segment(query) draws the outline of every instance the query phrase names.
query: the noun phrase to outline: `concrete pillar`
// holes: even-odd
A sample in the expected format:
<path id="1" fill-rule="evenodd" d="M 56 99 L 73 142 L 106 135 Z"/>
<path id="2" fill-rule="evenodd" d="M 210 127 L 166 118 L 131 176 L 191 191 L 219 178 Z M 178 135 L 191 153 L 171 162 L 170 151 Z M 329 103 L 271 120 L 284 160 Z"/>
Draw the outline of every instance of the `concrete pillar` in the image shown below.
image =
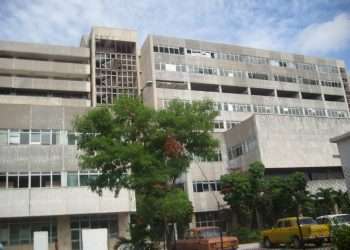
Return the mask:
<path id="1" fill-rule="evenodd" d="M 57 236 L 58 250 L 71 250 L 71 239 L 70 220 L 70 216 L 58 216 L 57 219 Z"/>
<path id="2" fill-rule="evenodd" d="M 130 236 L 129 228 L 130 218 L 129 213 L 118 213 L 118 237 L 120 237 L 129 238 Z"/>

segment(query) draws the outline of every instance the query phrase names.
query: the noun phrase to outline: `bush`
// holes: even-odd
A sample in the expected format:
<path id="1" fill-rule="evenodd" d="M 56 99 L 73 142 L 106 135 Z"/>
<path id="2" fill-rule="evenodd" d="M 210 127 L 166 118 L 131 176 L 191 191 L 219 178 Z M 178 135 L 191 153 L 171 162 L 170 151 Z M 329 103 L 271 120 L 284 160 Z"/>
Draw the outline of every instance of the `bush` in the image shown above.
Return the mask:
<path id="1" fill-rule="evenodd" d="M 343 225 L 341 226 L 336 226 L 338 227 L 334 228 L 333 235 L 333 241 L 338 250 L 348 250 L 350 245 L 350 226 L 347 226 Z"/>
<path id="2" fill-rule="evenodd" d="M 258 230 L 250 229 L 245 227 L 241 227 L 236 229 L 231 232 L 229 232 L 230 235 L 238 237 L 240 243 L 247 243 L 258 242 L 260 239 L 260 234 Z"/>

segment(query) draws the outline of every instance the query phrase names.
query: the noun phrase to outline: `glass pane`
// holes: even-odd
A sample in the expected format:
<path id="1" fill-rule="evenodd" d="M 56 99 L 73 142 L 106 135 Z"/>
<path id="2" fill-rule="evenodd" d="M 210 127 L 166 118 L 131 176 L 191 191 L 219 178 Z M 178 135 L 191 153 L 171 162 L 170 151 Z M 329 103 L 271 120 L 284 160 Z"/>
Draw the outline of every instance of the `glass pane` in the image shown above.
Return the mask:
<path id="1" fill-rule="evenodd" d="M 40 135 L 40 130 L 32 130 L 31 135 L 31 144 L 40 144 L 41 140 Z"/>
<path id="2" fill-rule="evenodd" d="M 8 187 L 11 188 L 17 188 L 18 186 L 18 176 L 8 176 Z"/>
<path id="3" fill-rule="evenodd" d="M 29 186 L 29 180 L 28 175 L 22 175 L 24 176 L 19 176 L 19 188 L 28 188 Z"/>
<path id="4" fill-rule="evenodd" d="M 9 231 L 8 224 L 5 223 L 0 226 L 0 242 L 5 246 L 9 244 Z"/>
<path id="5" fill-rule="evenodd" d="M 55 187 L 60 187 L 61 185 L 61 174 L 59 173 L 53 173 L 52 180 L 52 186 Z"/>
<path id="6" fill-rule="evenodd" d="M 67 184 L 69 187 L 73 187 L 78 186 L 78 177 L 77 173 L 68 173 L 67 180 Z"/>
<path id="7" fill-rule="evenodd" d="M 75 134 L 71 133 L 70 133 L 68 135 L 68 145 L 75 145 L 75 137 L 76 139 Z"/>
<path id="8" fill-rule="evenodd" d="M 14 244 L 19 244 L 19 241 L 20 227 L 21 229 L 20 225 L 16 224 L 12 224 L 11 226 L 10 224 L 10 244 L 16 245 Z"/>
<path id="9" fill-rule="evenodd" d="M 0 173 L 0 188 L 6 188 L 6 177 L 5 173 Z"/>
<path id="10" fill-rule="evenodd" d="M 41 176 L 41 183 L 42 187 L 50 187 L 51 185 L 51 176 L 46 174 L 45 174 Z"/>
<path id="11" fill-rule="evenodd" d="M 50 133 L 48 132 L 42 132 L 41 137 L 41 144 L 45 145 L 49 145 L 50 143 Z"/>
<path id="12" fill-rule="evenodd" d="M 8 131 L 6 130 L 0 130 L 0 145 L 3 145 L 8 144 Z"/>
<path id="13" fill-rule="evenodd" d="M 18 130 L 10 130 L 10 134 L 9 141 L 10 144 L 19 144 L 20 142 L 20 134 Z"/>
<path id="14" fill-rule="evenodd" d="M 25 244 L 30 242 L 31 238 L 30 240 L 31 236 L 30 229 L 29 225 L 25 225 L 21 224 L 21 229 L 20 227 L 19 233 L 20 243 L 21 243 Z"/>
<path id="15" fill-rule="evenodd" d="M 22 130 L 20 133 L 20 144 L 29 144 L 29 130 Z"/>
<path id="16" fill-rule="evenodd" d="M 31 187 L 37 188 L 35 187 L 40 187 L 40 176 L 38 175 L 34 176 L 36 175 L 32 175 L 31 178 Z"/>
<path id="17" fill-rule="evenodd" d="M 53 130 L 52 133 L 52 144 L 60 144 L 60 131 L 56 130 Z"/>
<path id="18" fill-rule="evenodd" d="M 88 175 L 86 174 L 80 174 L 80 186 L 87 186 L 89 184 Z"/>

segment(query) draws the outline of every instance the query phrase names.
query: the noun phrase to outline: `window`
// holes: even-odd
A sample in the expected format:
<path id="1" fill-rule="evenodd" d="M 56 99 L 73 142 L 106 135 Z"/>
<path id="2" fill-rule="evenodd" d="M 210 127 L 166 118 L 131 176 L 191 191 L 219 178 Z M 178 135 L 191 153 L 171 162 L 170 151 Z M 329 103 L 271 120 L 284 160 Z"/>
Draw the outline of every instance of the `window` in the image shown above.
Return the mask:
<path id="1" fill-rule="evenodd" d="M 76 143 L 76 137 L 74 133 L 68 133 L 68 145 L 75 145 Z"/>
<path id="2" fill-rule="evenodd" d="M 29 144 L 29 130 L 22 130 L 20 133 L 20 144 Z"/>
<path id="3" fill-rule="evenodd" d="M 19 130 L 15 129 L 11 129 L 10 132 L 9 139 L 9 143 L 12 144 L 20 144 L 20 135 Z"/>
<path id="4" fill-rule="evenodd" d="M 36 129 L 32 129 L 31 132 L 31 144 L 40 144 L 41 142 L 40 130 Z"/>
<path id="5" fill-rule="evenodd" d="M 224 129 L 224 124 L 222 120 L 217 120 L 215 121 L 214 122 L 214 128 L 217 129 Z"/>
<path id="6" fill-rule="evenodd" d="M 43 172 L 41 176 L 41 187 L 51 187 L 51 173 L 47 172 Z"/>
<path id="7" fill-rule="evenodd" d="M 0 145 L 4 145 L 8 144 L 8 130 L 6 129 L 0 129 Z"/>
<path id="8" fill-rule="evenodd" d="M 76 172 L 68 172 L 67 181 L 67 186 L 71 187 L 75 187 L 79 185 L 78 177 L 78 173 Z"/>
<path id="9" fill-rule="evenodd" d="M 61 173 L 59 172 L 53 172 L 52 175 L 52 186 L 55 187 L 60 187 L 61 185 Z"/>
<path id="10" fill-rule="evenodd" d="M 51 131 L 49 130 L 41 130 L 41 144 L 46 145 L 50 145 L 51 143 Z"/>
<path id="11" fill-rule="evenodd" d="M 106 228 L 108 233 L 108 238 L 117 238 L 118 234 L 118 219 L 117 215 L 82 215 L 78 216 L 71 216 L 71 226 L 70 224 L 71 231 L 71 236 L 72 250 L 82 250 L 82 241 L 81 243 L 82 238 L 81 233 L 82 235 L 82 229 L 89 228 Z"/>
<path id="12" fill-rule="evenodd" d="M 20 173 L 19 177 L 19 181 L 18 186 L 20 188 L 28 188 L 29 186 L 29 180 L 28 173 Z"/>
<path id="13" fill-rule="evenodd" d="M 8 188 L 18 188 L 19 186 L 19 182 L 17 173 L 9 173 L 8 176 Z"/>
<path id="14" fill-rule="evenodd" d="M 6 188 L 6 173 L 0 172 L 0 189 L 5 188 Z"/>
<path id="15" fill-rule="evenodd" d="M 40 173 L 38 172 L 33 172 L 35 173 L 31 173 L 31 187 L 34 188 L 39 188 L 41 186 L 40 181 Z"/>
<path id="16" fill-rule="evenodd" d="M 216 226 L 220 226 L 219 215 L 217 211 L 214 212 L 199 212 L 195 213 L 196 226 L 199 227 Z"/>

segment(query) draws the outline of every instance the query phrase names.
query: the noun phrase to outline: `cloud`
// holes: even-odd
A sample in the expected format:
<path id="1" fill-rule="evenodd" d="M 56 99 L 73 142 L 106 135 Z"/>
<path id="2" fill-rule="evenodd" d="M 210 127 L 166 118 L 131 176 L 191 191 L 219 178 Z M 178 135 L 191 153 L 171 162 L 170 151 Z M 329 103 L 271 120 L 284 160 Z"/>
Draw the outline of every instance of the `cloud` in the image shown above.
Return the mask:
<path id="1" fill-rule="evenodd" d="M 309 25 L 298 34 L 295 44 L 295 47 L 302 52 L 307 53 L 320 53 L 325 54 L 331 52 L 335 52 L 344 49 L 348 47 L 350 43 L 350 14 L 343 13 L 335 16 L 333 20 L 321 23 L 317 23 Z"/>
<path id="2" fill-rule="evenodd" d="M 0 40 L 8 40 L 68 45 L 78 46 L 81 36 L 88 33 L 92 26 L 104 26 L 137 29 L 141 45 L 147 34 L 155 34 L 235 44 L 245 46 L 315 55 L 321 54 L 329 56 L 335 51 L 345 51 L 349 54 L 349 18 L 350 6 L 346 0 L 334 0 L 330 1 L 318 0 L 307 1 L 297 0 L 286 1 L 280 0 L 271 0 L 267 1 L 255 0 L 234 1 L 228 0 L 185 0 L 181 1 L 167 0 L 67 0 L 63 1 L 55 0 L 1 0 L 0 15 Z"/>

